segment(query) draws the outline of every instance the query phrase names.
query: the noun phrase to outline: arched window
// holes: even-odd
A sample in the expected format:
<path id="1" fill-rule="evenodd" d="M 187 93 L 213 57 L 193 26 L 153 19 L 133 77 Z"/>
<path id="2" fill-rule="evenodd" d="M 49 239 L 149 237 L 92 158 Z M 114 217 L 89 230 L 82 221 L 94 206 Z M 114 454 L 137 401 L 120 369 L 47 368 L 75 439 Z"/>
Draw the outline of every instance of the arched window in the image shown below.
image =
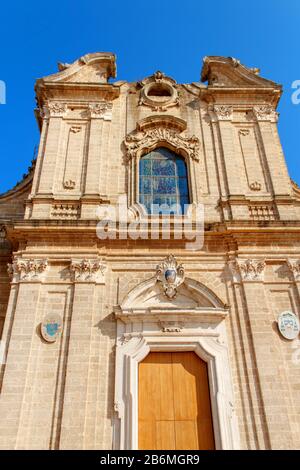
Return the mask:
<path id="1" fill-rule="evenodd" d="M 186 205 L 190 204 L 189 196 L 187 170 L 186 164 L 183 158 L 166 148 L 160 147 L 143 156 L 140 160 L 139 169 L 139 202 L 145 206 L 148 213 L 153 214 L 171 213 L 176 214 L 184 214 L 186 210 Z"/>

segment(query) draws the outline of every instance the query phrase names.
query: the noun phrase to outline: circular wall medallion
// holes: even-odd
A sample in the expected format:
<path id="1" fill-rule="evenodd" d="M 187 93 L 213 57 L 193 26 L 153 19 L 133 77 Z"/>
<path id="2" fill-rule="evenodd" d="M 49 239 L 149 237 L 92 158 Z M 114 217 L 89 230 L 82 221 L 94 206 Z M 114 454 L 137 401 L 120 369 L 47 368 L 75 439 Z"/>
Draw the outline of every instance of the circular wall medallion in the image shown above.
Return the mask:
<path id="1" fill-rule="evenodd" d="M 300 326 L 298 317 L 293 313 L 288 311 L 285 311 L 280 314 L 278 318 L 278 328 L 282 336 L 286 339 L 291 340 L 295 339 L 298 335 L 300 330 Z"/>
<path id="2" fill-rule="evenodd" d="M 60 316 L 60 315 L 53 313 L 54 314 L 49 314 L 45 316 L 41 324 L 41 334 L 44 340 L 48 342 L 55 342 L 57 338 L 61 332 L 62 328 L 62 320 Z"/>

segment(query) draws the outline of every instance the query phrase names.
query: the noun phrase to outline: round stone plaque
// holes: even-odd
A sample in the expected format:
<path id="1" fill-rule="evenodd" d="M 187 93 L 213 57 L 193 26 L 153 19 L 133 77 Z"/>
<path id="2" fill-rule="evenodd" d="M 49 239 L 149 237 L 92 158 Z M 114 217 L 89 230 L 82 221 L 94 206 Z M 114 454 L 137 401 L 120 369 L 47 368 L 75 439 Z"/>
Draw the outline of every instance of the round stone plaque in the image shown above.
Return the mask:
<path id="1" fill-rule="evenodd" d="M 291 340 L 295 339 L 298 335 L 300 330 L 300 326 L 298 317 L 293 313 L 288 311 L 285 311 L 280 314 L 278 318 L 278 328 L 282 336 L 286 339 Z"/>
<path id="2" fill-rule="evenodd" d="M 62 328 L 62 320 L 60 316 L 60 315 L 53 313 L 54 314 L 49 314 L 45 316 L 41 324 L 41 334 L 44 340 L 48 342 L 55 342 L 57 338 L 61 332 Z"/>

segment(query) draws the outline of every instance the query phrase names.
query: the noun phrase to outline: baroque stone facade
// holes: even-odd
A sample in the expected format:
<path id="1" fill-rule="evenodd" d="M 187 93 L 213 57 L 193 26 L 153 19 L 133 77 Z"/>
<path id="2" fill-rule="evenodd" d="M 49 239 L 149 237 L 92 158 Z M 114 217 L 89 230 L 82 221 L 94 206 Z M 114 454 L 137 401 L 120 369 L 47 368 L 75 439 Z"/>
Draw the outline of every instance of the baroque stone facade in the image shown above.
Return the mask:
<path id="1" fill-rule="evenodd" d="M 85 449 L 138 448 L 137 414 L 138 364 L 151 351 L 195 351 L 207 364 L 208 369 L 215 444 L 218 449 L 300 449 L 300 337 L 290 342 L 280 335 L 277 325 L 278 314 L 288 310 L 299 316 L 300 304 L 300 189 L 289 177 L 277 130 L 277 107 L 282 91 L 281 86 L 260 76 L 258 70 L 245 67 L 236 58 L 204 57 L 201 81 L 182 85 L 159 71 L 139 82 L 109 81 L 116 74 L 115 55 L 108 53 L 86 54 L 72 64 L 59 64 L 59 72 L 37 80 L 35 89 L 37 100 L 36 118 L 41 132 L 38 157 L 22 181 L 0 197 L 0 325 L 2 361 L 0 383 L 0 449 Z M 141 223 L 146 214 L 140 203 L 140 164 L 142 157 L 158 148 L 165 148 L 179 155 L 186 164 L 191 209 L 191 226 L 195 225 L 195 211 L 200 204 L 204 209 L 203 244 L 195 249 L 187 244 L 187 235 L 175 237 L 177 218 L 171 220 L 170 238 L 163 236 L 159 217 L 151 216 L 158 224 L 156 236 L 126 237 L 128 224 Z M 117 220 L 109 225 L 109 238 L 98 233 L 100 214 L 112 223 L 111 208 L 117 207 L 121 197 L 126 209 L 117 213 Z"/>

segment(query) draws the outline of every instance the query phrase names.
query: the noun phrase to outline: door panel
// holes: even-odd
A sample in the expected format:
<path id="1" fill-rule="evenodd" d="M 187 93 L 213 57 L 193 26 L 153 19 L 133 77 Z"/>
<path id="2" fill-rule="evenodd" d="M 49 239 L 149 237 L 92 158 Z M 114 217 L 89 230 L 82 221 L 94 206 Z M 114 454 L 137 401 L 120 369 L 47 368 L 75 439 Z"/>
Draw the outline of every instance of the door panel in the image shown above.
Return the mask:
<path id="1" fill-rule="evenodd" d="M 214 443 L 207 369 L 206 363 L 193 352 L 155 352 L 148 355 L 139 365 L 139 448 L 152 450 L 161 449 L 214 449 Z"/>

